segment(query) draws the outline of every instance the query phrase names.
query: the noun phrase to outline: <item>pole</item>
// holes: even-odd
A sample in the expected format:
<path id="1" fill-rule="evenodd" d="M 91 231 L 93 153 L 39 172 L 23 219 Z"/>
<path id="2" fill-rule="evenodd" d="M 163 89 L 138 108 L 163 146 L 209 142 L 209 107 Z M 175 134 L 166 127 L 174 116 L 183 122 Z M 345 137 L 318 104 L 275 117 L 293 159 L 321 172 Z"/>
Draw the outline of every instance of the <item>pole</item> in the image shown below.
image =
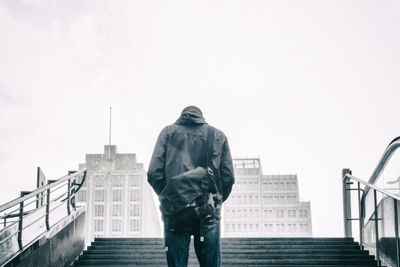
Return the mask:
<path id="1" fill-rule="evenodd" d="M 346 174 L 350 174 L 351 175 L 352 173 L 350 169 L 343 169 L 342 172 L 342 178 L 343 198 L 343 211 L 344 229 L 344 233 L 345 237 L 352 237 L 352 229 L 351 220 L 348 219 L 351 217 L 351 207 L 350 188 L 349 179 L 345 178 Z"/>

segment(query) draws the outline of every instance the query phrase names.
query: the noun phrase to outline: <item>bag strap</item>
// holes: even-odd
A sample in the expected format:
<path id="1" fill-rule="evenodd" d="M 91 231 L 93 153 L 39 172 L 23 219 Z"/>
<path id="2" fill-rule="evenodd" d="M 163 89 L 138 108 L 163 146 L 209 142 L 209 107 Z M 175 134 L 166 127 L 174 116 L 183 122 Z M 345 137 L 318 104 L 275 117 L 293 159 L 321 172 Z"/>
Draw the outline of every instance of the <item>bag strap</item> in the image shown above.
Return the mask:
<path id="1" fill-rule="evenodd" d="M 206 149 L 206 168 L 208 175 L 209 179 L 207 179 L 207 181 L 205 185 L 206 192 L 205 192 L 208 196 L 208 193 L 216 193 L 217 190 L 214 178 L 214 169 L 212 161 L 213 152 L 213 148 L 215 136 L 215 128 L 209 125 L 208 126 L 207 134 Z"/>
<path id="2" fill-rule="evenodd" d="M 212 162 L 213 148 L 215 133 L 215 128 L 209 125 L 208 126 L 207 134 L 206 149 L 206 163 L 207 169 L 211 169 L 212 172 Z"/>

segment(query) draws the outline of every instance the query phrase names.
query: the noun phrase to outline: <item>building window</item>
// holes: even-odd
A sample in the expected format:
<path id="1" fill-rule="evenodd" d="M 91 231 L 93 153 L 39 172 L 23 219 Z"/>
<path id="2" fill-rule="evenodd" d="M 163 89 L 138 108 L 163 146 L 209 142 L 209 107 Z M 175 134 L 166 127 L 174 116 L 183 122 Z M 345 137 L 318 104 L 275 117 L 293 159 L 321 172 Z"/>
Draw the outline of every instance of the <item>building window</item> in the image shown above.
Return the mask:
<path id="1" fill-rule="evenodd" d="M 78 192 L 76 196 L 76 201 L 79 202 L 86 202 L 87 198 L 87 190 L 83 190 L 82 187 Z"/>
<path id="2" fill-rule="evenodd" d="M 113 204 L 112 207 L 112 216 L 118 217 L 122 216 L 122 205 L 120 204 Z"/>
<path id="3" fill-rule="evenodd" d="M 273 200 L 273 197 L 271 196 L 263 196 L 263 204 L 272 204 Z"/>
<path id="4" fill-rule="evenodd" d="M 122 190 L 120 189 L 113 189 L 112 193 L 113 192 L 112 198 L 113 196 L 113 201 L 118 202 L 122 201 Z"/>
<path id="5" fill-rule="evenodd" d="M 130 219 L 129 222 L 129 228 L 130 232 L 134 232 L 139 231 L 139 220 L 137 219 Z"/>
<path id="6" fill-rule="evenodd" d="M 271 224 L 264 224 L 264 232 L 273 232 L 273 225 Z"/>
<path id="7" fill-rule="evenodd" d="M 135 204 L 131 204 L 129 207 L 129 216 L 139 216 L 139 205 Z"/>
<path id="8" fill-rule="evenodd" d="M 296 228 L 296 224 L 288 224 L 289 232 L 295 232 L 298 230 Z"/>
<path id="9" fill-rule="evenodd" d="M 283 224 L 276 224 L 276 232 L 285 232 L 285 225 Z"/>
<path id="10" fill-rule="evenodd" d="M 130 201 L 140 201 L 140 193 L 141 191 L 137 189 L 133 189 L 135 190 L 130 190 Z"/>
<path id="11" fill-rule="evenodd" d="M 288 217 L 293 218 L 297 217 L 296 216 L 296 210 L 288 210 Z M 301 210 L 300 213 L 301 215 Z"/>
<path id="12" fill-rule="evenodd" d="M 112 222 L 112 232 L 121 232 L 122 226 L 122 221 L 119 219 L 113 219 Z"/>
<path id="13" fill-rule="evenodd" d="M 94 179 L 95 183 L 95 187 L 104 187 L 105 185 L 105 176 L 103 175 L 95 175 Z"/>
<path id="14" fill-rule="evenodd" d="M 116 174 L 118 175 L 113 175 L 112 178 L 112 186 L 115 187 L 122 187 L 123 185 L 123 176 L 120 174 Z"/>
<path id="15" fill-rule="evenodd" d="M 94 221 L 95 223 L 94 231 L 97 232 L 103 232 L 104 230 L 104 220 L 96 220 Z"/>
<path id="16" fill-rule="evenodd" d="M 287 189 L 292 191 L 296 190 L 296 182 L 289 182 L 291 183 L 287 183 L 288 188 Z"/>
<path id="17" fill-rule="evenodd" d="M 299 217 L 302 218 L 306 218 L 307 216 L 307 210 L 299 210 Z"/>
<path id="18" fill-rule="evenodd" d="M 271 210 L 266 210 L 268 209 L 264 210 L 264 217 L 267 218 L 272 218 L 272 215 L 273 211 Z"/>
<path id="19" fill-rule="evenodd" d="M 129 175 L 129 184 L 131 187 L 136 186 L 140 186 L 141 184 L 141 175 Z"/>
<path id="20" fill-rule="evenodd" d="M 97 217 L 103 217 L 104 215 L 104 205 L 99 205 L 97 204 L 93 207 L 95 207 L 95 212 L 94 216 Z"/>
<path id="21" fill-rule="evenodd" d="M 95 202 L 104 202 L 104 190 L 95 190 Z"/>
<path id="22" fill-rule="evenodd" d="M 284 216 L 284 210 L 276 210 L 276 217 L 279 218 L 283 218 Z"/>

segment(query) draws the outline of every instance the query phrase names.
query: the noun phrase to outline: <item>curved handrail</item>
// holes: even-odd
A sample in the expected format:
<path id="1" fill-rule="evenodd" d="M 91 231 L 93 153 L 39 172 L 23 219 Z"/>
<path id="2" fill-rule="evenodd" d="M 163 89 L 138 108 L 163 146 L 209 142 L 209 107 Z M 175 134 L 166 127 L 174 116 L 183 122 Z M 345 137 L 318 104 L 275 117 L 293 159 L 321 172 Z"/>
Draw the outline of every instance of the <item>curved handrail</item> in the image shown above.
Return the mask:
<path id="1" fill-rule="evenodd" d="M 344 225 L 345 235 L 351 236 L 351 220 L 359 220 L 359 231 L 360 245 L 363 246 L 363 233 L 366 226 L 364 224 L 364 220 L 366 216 L 366 198 L 371 188 L 372 189 L 373 195 L 373 211 L 368 221 L 373 220 L 374 224 L 375 240 L 379 240 L 378 213 L 378 207 L 377 192 L 378 192 L 390 198 L 388 199 L 393 201 L 393 217 L 395 229 L 394 228 L 396 244 L 400 241 L 398 211 L 397 207 L 400 202 L 400 196 L 392 193 L 375 185 L 379 176 L 381 175 L 384 169 L 394 153 L 400 146 L 400 135 L 392 140 L 386 148 L 371 176 L 367 182 L 352 175 L 350 170 L 344 168 L 343 172 L 348 171 L 349 173 L 344 174 L 342 178 L 343 186 L 344 220 L 345 224 Z M 351 215 L 350 192 L 352 190 L 358 190 L 358 200 L 359 218 L 349 218 Z M 375 241 L 375 252 L 376 258 L 380 267 L 380 241 Z M 400 246 L 396 245 L 396 258 L 397 266 L 400 266 Z M 351 183 L 350 180 L 355 180 L 358 184 L 357 189 L 350 188 Z M 363 189 L 360 188 L 360 184 L 364 185 Z"/>
<path id="2" fill-rule="evenodd" d="M 385 167 L 393 154 L 400 146 L 400 136 L 398 136 L 391 141 L 385 150 L 374 171 L 368 181 L 371 184 L 375 184 L 376 180 L 382 172 Z M 369 189 L 370 188 L 364 188 L 365 192 L 364 197 L 368 193 Z"/>

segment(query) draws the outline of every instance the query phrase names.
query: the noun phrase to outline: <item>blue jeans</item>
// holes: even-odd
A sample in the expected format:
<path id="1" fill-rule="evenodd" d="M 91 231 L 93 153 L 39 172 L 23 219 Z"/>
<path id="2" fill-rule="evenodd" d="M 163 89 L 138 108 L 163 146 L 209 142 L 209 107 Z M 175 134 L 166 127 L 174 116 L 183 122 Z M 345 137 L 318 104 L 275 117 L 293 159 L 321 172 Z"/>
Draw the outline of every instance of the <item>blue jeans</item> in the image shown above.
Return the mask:
<path id="1" fill-rule="evenodd" d="M 193 223 L 172 231 L 168 229 L 164 229 L 167 262 L 169 267 L 187 267 L 188 261 L 190 240 L 192 234 L 194 237 L 194 246 L 197 258 L 201 267 L 220 267 L 220 222 L 218 218 L 213 218 L 203 223 L 203 229 L 202 233 L 204 237 L 204 241 L 200 243 L 200 220 L 193 221 Z"/>

